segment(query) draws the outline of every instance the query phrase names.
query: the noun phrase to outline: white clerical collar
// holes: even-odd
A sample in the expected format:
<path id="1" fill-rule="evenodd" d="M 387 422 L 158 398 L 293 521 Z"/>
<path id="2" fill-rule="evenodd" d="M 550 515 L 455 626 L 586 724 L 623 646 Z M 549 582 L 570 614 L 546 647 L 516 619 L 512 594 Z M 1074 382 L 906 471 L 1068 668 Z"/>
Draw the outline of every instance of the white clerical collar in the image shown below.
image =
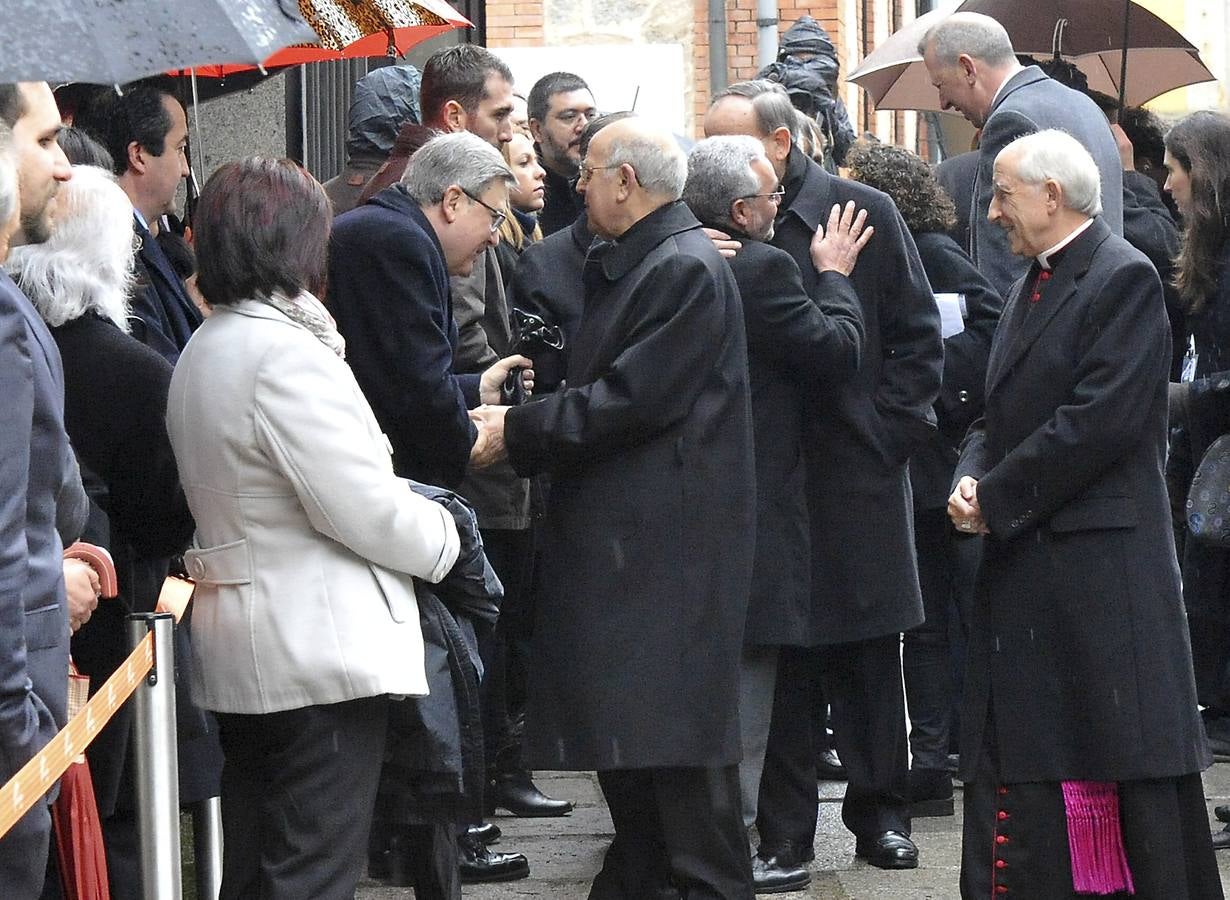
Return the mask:
<path id="1" fill-rule="evenodd" d="M 1093 223 L 1093 219 L 1087 219 L 1074 230 L 1056 244 L 1036 257 L 1041 269 L 1048 272 L 1052 267 L 1050 261 L 1051 257 L 1066 247 L 1084 232 Z"/>
<path id="2" fill-rule="evenodd" d="M 149 224 L 146 220 L 141 211 L 134 207 L 133 212 L 136 220 L 144 230 L 149 231 Z"/>

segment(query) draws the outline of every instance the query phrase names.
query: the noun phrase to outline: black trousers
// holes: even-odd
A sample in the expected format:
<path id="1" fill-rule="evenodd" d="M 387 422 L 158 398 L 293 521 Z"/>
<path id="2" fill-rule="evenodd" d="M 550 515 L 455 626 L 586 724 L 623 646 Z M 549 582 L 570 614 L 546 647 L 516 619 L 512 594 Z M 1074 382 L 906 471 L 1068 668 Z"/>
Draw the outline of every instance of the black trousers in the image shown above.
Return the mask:
<path id="1" fill-rule="evenodd" d="M 224 841 L 222 900 L 351 900 L 365 867 L 368 836 L 386 738 L 388 699 L 381 696 L 261 715 L 219 714 L 220 734 L 225 760 L 222 776 L 222 818 Z"/>
<path id="2" fill-rule="evenodd" d="M 873 838 L 890 829 L 909 834 L 908 754 L 898 635 L 891 635 L 864 641 L 813 648 L 783 647 L 780 656 L 772 719 L 761 785 L 757 823 L 763 856 L 812 848 L 818 816 L 815 755 L 816 741 L 812 694 L 815 676 L 819 671 L 831 708 L 836 749 L 849 776 L 842 812 L 844 824 L 856 837 Z"/>
<path id="3" fill-rule="evenodd" d="M 972 612 L 973 585 L 980 553 L 981 539 L 958 535 L 943 509 L 915 510 L 915 538 L 925 621 L 903 635 L 903 666 L 910 721 L 909 743 L 915 769 L 944 770 L 952 744 L 961 694 L 963 637 Z"/>
<path id="4" fill-rule="evenodd" d="M 486 632 L 480 639 L 479 648 L 484 668 L 481 695 L 486 766 L 489 775 L 513 773 L 521 770 L 521 730 L 515 726 L 517 711 L 514 707 L 517 698 L 524 698 L 526 666 L 524 651 L 529 642 L 520 638 L 527 615 L 533 568 L 533 538 L 531 530 L 483 529 L 482 536 L 489 562 L 504 586 L 505 594 L 501 602 L 500 617 L 494 630 Z"/>
<path id="5" fill-rule="evenodd" d="M 1004 897 L 1026 900 L 1080 900 L 1073 890 L 1065 808 L 1060 782 L 1000 783 L 993 747 L 983 746 L 974 780 L 965 784 L 960 888 L 962 900 L 993 900 Z M 1198 773 L 1172 778 L 1119 782 L 1120 815 L 1125 851 L 1135 890 L 1133 900 L 1220 900 L 1223 894 L 1213 850 L 1201 778 Z M 1126 892 L 1108 896 L 1128 899 Z"/>
<path id="6" fill-rule="evenodd" d="M 741 819 L 737 765 L 716 768 L 659 768 L 599 771 L 598 778 L 614 824 L 615 835 L 589 894 L 590 900 L 654 900 L 659 897 L 678 897 L 682 900 L 751 900 L 754 896 L 746 838 Z"/>

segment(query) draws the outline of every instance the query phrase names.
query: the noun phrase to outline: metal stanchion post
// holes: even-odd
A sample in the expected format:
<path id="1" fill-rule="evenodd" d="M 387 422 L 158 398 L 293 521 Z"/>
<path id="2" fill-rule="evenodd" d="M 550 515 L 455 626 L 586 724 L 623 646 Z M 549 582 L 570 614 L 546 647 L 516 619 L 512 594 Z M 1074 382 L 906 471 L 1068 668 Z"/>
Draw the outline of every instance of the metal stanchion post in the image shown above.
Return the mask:
<path id="1" fill-rule="evenodd" d="M 134 648 L 151 630 L 154 635 L 154 666 L 133 695 L 133 728 L 136 771 L 137 819 L 144 900 L 178 900 L 182 897 L 175 698 L 174 683 L 173 615 L 167 613 L 142 613 L 129 616 L 129 643 Z"/>
<path id="2" fill-rule="evenodd" d="M 220 798 L 212 797 L 192 805 L 196 882 L 198 900 L 217 900 L 220 893 L 222 873 L 222 831 Z"/>

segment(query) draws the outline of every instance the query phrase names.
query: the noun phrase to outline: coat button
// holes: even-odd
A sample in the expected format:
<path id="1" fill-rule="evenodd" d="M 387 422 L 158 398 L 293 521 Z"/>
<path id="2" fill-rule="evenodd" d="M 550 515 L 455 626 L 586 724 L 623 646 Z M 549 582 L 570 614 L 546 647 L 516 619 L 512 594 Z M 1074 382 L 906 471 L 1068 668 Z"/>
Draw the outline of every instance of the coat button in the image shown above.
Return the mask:
<path id="1" fill-rule="evenodd" d="M 1004 869 L 1008 865 L 1006 861 L 1002 859 L 998 859 L 995 863 L 996 868 L 1000 869 Z"/>
<path id="2" fill-rule="evenodd" d="M 203 561 L 199 558 L 193 558 L 188 568 L 194 578 L 201 580 L 205 575 L 206 571 L 206 567 Z"/>
<path id="3" fill-rule="evenodd" d="M 1003 845 L 1009 843 L 1009 838 L 1005 835 L 996 835 L 995 842 L 999 845 Z"/>
<path id="4" fill-rule="evenodd" d="M 958 399 L 960 402 L 965 403 L 969 401 L 969 392 L 963 389 L 958 392 Z"/>
<path id="5" fill-rule="evenodd" d="M 999 810 L 997 814 L 998 820 L 1002 821 L 1006 820 L 1010 817 L 1008 812 L 1003 810 Z"/>

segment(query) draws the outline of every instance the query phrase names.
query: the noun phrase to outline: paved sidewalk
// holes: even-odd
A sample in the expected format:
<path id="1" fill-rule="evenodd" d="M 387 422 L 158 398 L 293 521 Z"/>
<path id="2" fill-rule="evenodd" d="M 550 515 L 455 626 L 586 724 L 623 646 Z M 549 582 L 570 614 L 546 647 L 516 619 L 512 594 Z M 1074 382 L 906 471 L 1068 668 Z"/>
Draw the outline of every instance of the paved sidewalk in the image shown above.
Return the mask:
<path id="1" fill-rule="evenodd" d="M 510 900 L 517 898 L 549 898 L 553 900 L 583 900 L 613 831 L 594 775 L 573 773 L 540 773 L 535 779 L 548 795 L 572 799 L 578 804 L 572 815 L 558 819 L 522 819 L 501 815 L 493 819 L 505 833 L 497 849 L 526 853 L 532 871 L 528 879 L 501 884 L 467 886 L 464 893 L 467 900 Z M 888 872 L 871 867 L 854 857 L 854 839 L 841 824 L 839 804 L 845 786 L 840 783 L 820 783 L 821 803 L 812 883 L 808 891 L 779 895 L 800 900 L 955 900 L 958 896 L 958 875 L 960 851 L 960 803 L 955 817 L 917 819 L 914 823 L 914 837 L 920 849 L 921 859 L 919 869 Z M 1230 802 L 1230 763 L 1215 765 L 1204 777 L 1212 825 L 1212 806 Z M 355 900 L 388 900 L 413 897 L 412 890 L 385 887 L 373 882 L 363 882 Z M 1218 854 L 1224 888 L 1230 898 L 1230 850 Z"/>

